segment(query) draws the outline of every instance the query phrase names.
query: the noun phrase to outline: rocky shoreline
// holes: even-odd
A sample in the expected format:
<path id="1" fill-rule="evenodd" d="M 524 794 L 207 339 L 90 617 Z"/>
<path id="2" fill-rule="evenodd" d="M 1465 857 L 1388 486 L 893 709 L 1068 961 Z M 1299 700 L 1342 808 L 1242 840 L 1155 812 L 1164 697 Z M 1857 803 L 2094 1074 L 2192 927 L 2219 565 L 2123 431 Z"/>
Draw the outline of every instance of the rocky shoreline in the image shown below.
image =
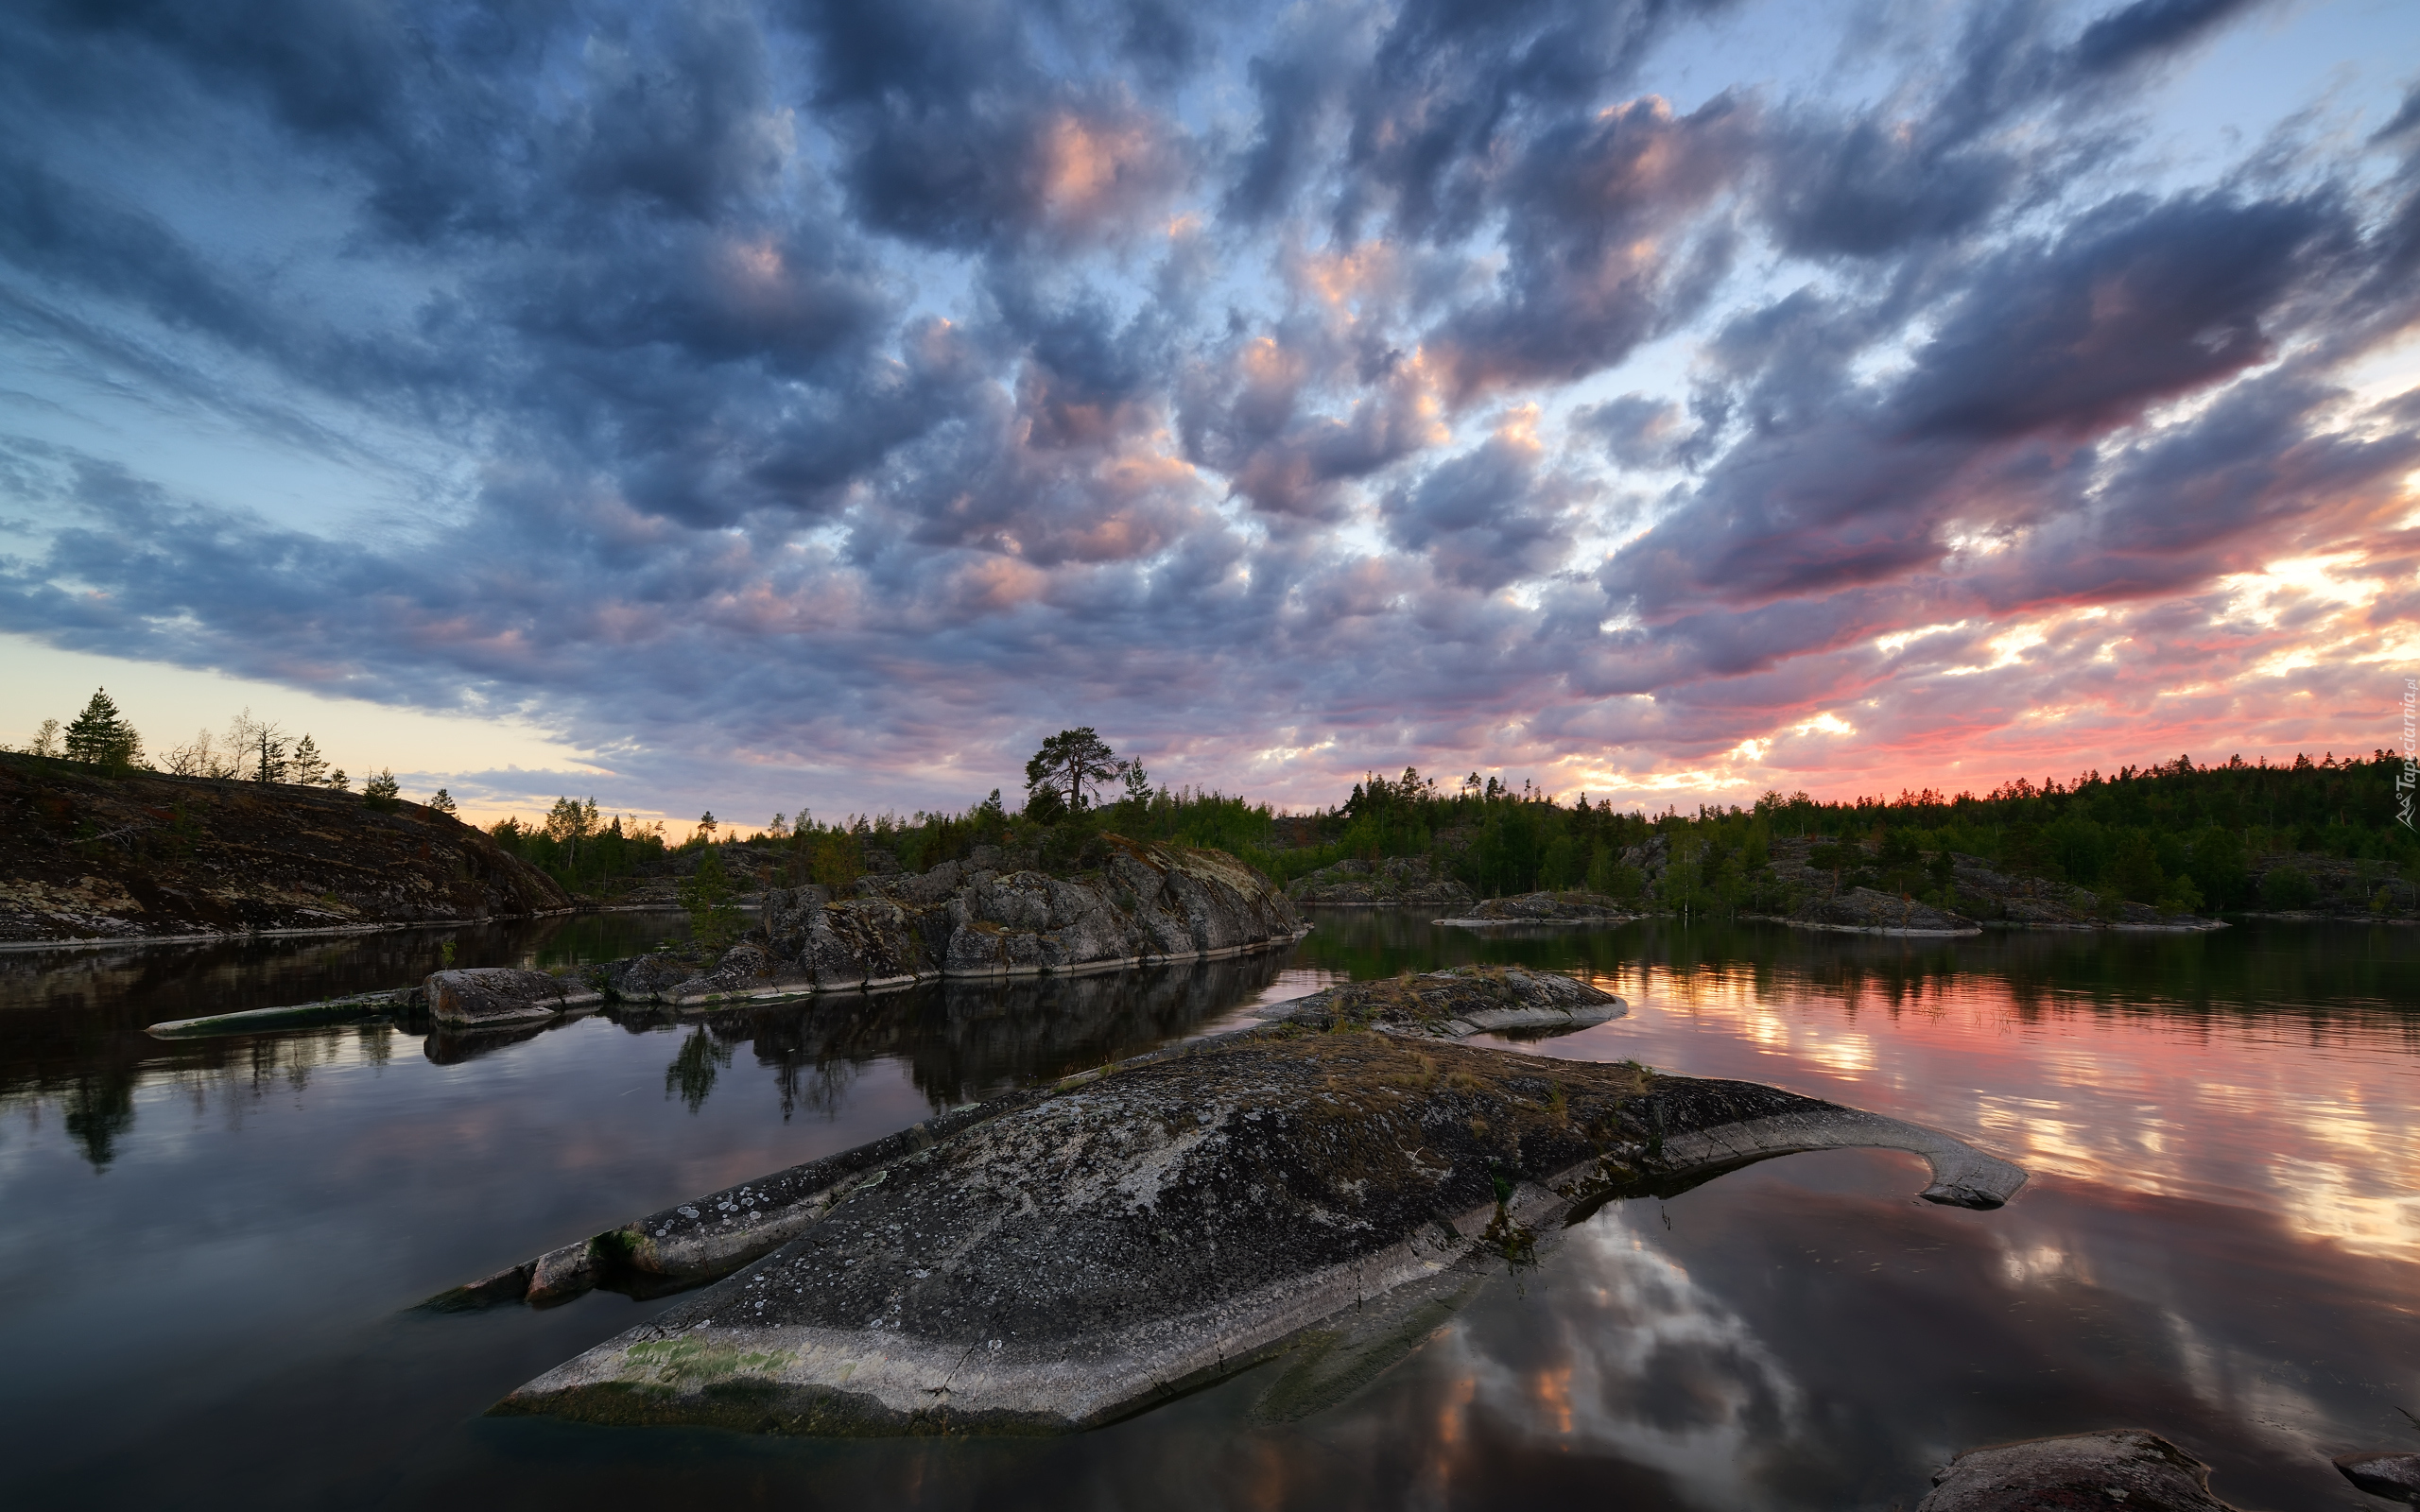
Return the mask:
<path id="1" fill-rule="evenodd" d="M 618 1423 L 683 1423 L 805 1435 L 1062 1432 L 1106 1422 L 1312 1340 L 1304 1361 L 1352 1362 L 1342 1390 L 1426 1336 L 1404 1319 L 1453 1304 L 1492 1273 L 1539 1263 L 1564 1227 L 1617 1196 L 1675 1192 L 1741 1164 L 1794 1150 L 1873 1143 L 1920 1152 L 1935 1168 L 1929 1199 L 1988 1209 L 2013 1195 L 2024 1173 L 1931 1131 L 1753 1084 L 1659 1075 L 1643 1068 L 1553 1060 L 1452 1042 L 1489 1012 L 1556 1015 L 1567 1025 L 1619 1012 L 1619 1002 L 1575 979 L 1508 969 L 1469 969 L 1392 982 L 1356 984 L 1277 1007 L 1267 1026 L 1152 1054 L 953 1112 L 867 1146 L 653 1213 L 434 1299 L 439 1308 L 559 1301 L 597 1285 L 644 1294 L 713 1283 L 670 1312 L 525 1384 L 493 1410 Z"/>

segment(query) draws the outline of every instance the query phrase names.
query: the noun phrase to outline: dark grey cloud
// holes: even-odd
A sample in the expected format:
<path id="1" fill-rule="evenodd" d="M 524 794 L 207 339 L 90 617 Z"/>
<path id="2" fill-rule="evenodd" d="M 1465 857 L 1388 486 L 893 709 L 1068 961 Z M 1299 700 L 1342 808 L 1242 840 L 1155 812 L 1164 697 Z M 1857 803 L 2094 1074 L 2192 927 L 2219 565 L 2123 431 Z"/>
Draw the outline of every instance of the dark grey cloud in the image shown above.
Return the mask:
<path id="1" fill-rule="evenodd" d="M 1491 592 L 1513 581 L 1549 575 L 1559 566 L 1572 546 L 1571 519 L 1579 491 L 1569 480 L 1541 476 L 1541 448 L 1521 437 L 1499 434 L 1473 450 L 1437 464 L 1416 483 L 1392 490 L 1381 507 L 1390 536 L 1402 548 L 1426 555 L 1440 577 L 1459 587 Z"/>
<path id="2" fill-rule="evenodd" d="M 2341 367 L 2411 327 L 2420 245 L 2413 99 L 2371 138 L 2364 166 L 2323 143 L 2288 177 L 2240 164 L 2151 192 L 2106 187 L 2147 163 L 2145 92 L 2255 6 L 2148 0 L 2083 17 L 2046 3 L 1984 5 L 1848 60 L 1894 77 L 1869 99 L 1726 77 L 1700 22 L 1737 6 L 1662 0 L 1409 0 L 1205 11 L 1153 0 L 988 0 L 301 4 L 20 6 L 0 17 L 0 336 L 34 371 L 0 441 L 0 627 L 68 645 L 424 705 L 521 709 L 620 757 L 637 792 L 766 770 L 853 772 L 904 802 L 960 801 L 1002 780 L 1038 732 L 1090 722 L 1213 777 L 1287 747 L 1350 769 L 1518 739 L 1547 757 L 1633 744 L 1697 760 L 1824 697 L 1885 697 L 1874 635 L 2079 603 L 2202 608 L 2210 582 L 2271 553 L 2391 538 L 2411 426 L 2392 403 L 2348 419 Z M 253 444 L 393 477 L 433 456 L 384 529 L 237 508 L 246 482 L 108 435 L 131 393 L 164 427 L 203 411 Z M 1678 472 L 1650 528 L 1599 562 L 1579 554 L 1634 529 L 1621 469 Z M 1906 663 L 1972 653 L 1973 627 Z M 1652 374 L 1621 366 L 1674 335 Z"/>
<path id="3" fill-rule="evenodd" d="M 2215 194 L 2155 202 L 2135 197 L 2105 204 L 2080 217 L 2052 247 L 2020 246 L 1987 261 L 1922 352 L 1897 409 L 1913 435 L 2008 436 L 2040 429 L 2095 433 L 2132 419 L 2148 404 L 2200 387 L 2263 360 L 2274 350 L 2266 323 L 2290 291 L 2324 285 L 2352 237 L 2343 209 L 2322 198 L 2241 202 Z"/>
<path id="4" fill-rule="evenodd" d="M 1723 9 L 1720 0 L 1409 0 L 1393 14 L 1354 98 L 1345 185 L 1338 204 L 1341 225 L 1355 226 L 1366 213 L 1384 213 L 1397 235 L 1452 241 L 1469 233 L 1494 202 L 1490 183 L 1503 148 L 1542 129 L 1575 126 L 1627 86 L 1647 51 L 1681 19 Z"/>
<path id="5" fill-rule="evenodd" d="M 1749 112 L 1725 95 L 1685 116 L 1675 116 L 1661 100 L 1644 100 L 1544 134 L 1531 144 L 1511 174 L 1505 198 L 1521 208 L 1505 232 L 1509 253 L 1496 299 L 1458 312 L 1440 326 L 1433 338 L 1445 352 L 1459 397 L 1503 386 L 1574 380 L 1613 365 L 1642 343 L 1699 311 L 1730 266 L 1735 241 L 1720 218 L 1693 225 L 1694 214 L 1715 201 L 1746 167 L 1754 132 Z"/>

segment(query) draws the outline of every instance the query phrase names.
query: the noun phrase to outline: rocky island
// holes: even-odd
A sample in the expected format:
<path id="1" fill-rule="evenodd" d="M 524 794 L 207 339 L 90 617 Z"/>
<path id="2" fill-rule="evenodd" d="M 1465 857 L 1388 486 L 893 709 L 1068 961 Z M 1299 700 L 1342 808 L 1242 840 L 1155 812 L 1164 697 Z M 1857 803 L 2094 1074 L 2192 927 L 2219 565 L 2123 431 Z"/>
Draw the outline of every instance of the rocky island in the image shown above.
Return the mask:
<path id="1" fill-rule="evenodd" d="M 574 901 L 545 874 L 502 850 L 489 836 L 445 814 L 408 802 L 375 808 L 354 793 L 135 771 L 120 775 L 23 755 L 0 755 L 0 946 L 200 938 L 250 933 L 310 933 L 533 916 L 571 908 Z"/>
<path id="2" fill-rule="evenodd" d="M 1297 1360 L 1281 1383 L 1295 1403 L 1344 1390 L 1409 1349 L 1491 1273 L 1539 1263 L 1563 1228 L 1616 1196 L 1679 1191 L 1733 1167 L 1789 1151 L 1867 1144 L 1915 1150 L 1932 1165 L 1931 1200 L 1996 1208 L 2025 1180 L 2022 1171 L 1926 1129 L 1753 1084 L 1660 1075 L 1639 1067 L 1552 1060 L 1451 1042 L 1495 1013 L 1582 1023 L 1620 1011 L 1619 1002 L 1577 980 L 1511 969 L 1468 969 L 1393 982 L 1356 984 L 1279 1006 L 1276 1022 L 1208 1042 L 1172 1048 L 952 1112 L 873 1144 L 682 1204 L 530 1261 L 436 1300 L 441 1308 L 561 1300 L 599 1285 L 643 1294 L 713 1282 L 694 1298 L 527 1383 L 494 1410 L 621 1423 L 684 1423 L 805 1435 L 1066 1431 L 1107 1422 L 1290 1349 Z"/>
<path id="3" fill-rule="evenodd" d="M 1439 919 L 1438 923 L 1477 929 L 1519 924 L 1609 924 L 1632 921 L 1642 916 L 1610 897 L 1583 890 L 1544 891 L 1481 901 L 1458 917 Z"/>

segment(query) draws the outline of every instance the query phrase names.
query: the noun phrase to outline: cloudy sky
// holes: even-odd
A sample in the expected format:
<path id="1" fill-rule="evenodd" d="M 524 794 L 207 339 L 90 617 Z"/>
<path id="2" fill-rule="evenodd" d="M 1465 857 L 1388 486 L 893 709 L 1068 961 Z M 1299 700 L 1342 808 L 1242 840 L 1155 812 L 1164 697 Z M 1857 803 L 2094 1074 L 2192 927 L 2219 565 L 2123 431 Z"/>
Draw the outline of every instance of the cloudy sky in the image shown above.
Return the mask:
<path id="1" fill-rule="evenodd" d="M 1803 0 L 1405 0 L 1405 4 L 730 3 L 28 0 L 0 11 L 0 740 L 108 685 L 157 749 L 247 705 L 369 766 L 498 814 L 568 791 L 672 816 L 958 807 L 1016 779 L 1043 734 L 1088 723 L 1159 776 L 1298 804 L 1332 801 L 1364 768 L 1492 772 L 1640 804 L 1974 785 L 2135 761 L 2397 746 L 2403 681 L 2420 663 L 2420 12 L 2409 0 L 1809 4 Z"/>

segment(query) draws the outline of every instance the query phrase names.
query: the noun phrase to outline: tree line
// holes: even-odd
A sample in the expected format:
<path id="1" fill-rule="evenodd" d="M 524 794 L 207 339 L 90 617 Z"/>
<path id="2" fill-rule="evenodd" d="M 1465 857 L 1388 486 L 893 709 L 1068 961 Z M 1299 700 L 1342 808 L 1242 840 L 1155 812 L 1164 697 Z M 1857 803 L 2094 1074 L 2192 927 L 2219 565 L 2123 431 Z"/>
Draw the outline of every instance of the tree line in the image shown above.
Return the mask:
<path id="1" fill-rule="evenodd" d="M 1472 773 L 1449 783 L 1407 767 L 1398 777 L 1368 775 L 1337 805 L 1296 814 L 1214 790 L 1154 785 L 1140 761 L 1122 759 L 1090 728 L 1051 736 L 1028 765 L 1025 800 L 1012 811 L 997 790 L 965 811 L 813 818 L 804 811 L 744 833 L 706 816 L 672 854 L 717 847 L 737 882 L 846 887 L 884 854 L 912 871 L 998 845 L 1052 870 L 1083 871 L 1106 858 L 1105 835 L 1222 848 L 1284 883 L 1345 859 L 1420 858 L 1485 897 L 1581 887 L 1673 912 L 1785 912 L 1800 901 L 1771 865 L 1776 842 L 1803 842 L 1794 851 L 1841 885 L 1867 885 L 1956 907 L 1955 868 L 1964 856 L 2010 876 L 2041 879 L 2176 912 L 2308 907 L 2319 891 L 2295 853 L 2345 861 L 2361 896 L 2382 910 L 2420 873 L 2420 840 L 2397 818 L 2402 759 L 2389 753 L 2197 765 L 2188 758 L 2040 782 L 2016 779 L 1982 794 L 1927 790 L 1831 801 L 1769 791 L 1751 804 L 1646 812 Z M 1640 851 L 1662 840 L 1652 878 Z"/>
<path id="2" fill-rule="evenodd" d="M 1140 760 L 1119 757 L 1093 727 L 1050 735 L 1027 764 L 1025 794 L 1013 811 L 997 789 L 965 810 L 814 817 L 805 807 L 753 829 L 724 824 L 708 811 L 677 845 L 661 822 L 601 814 L 595 799 L 560 798 L 541 821 L 501 820 L 488 831 L 502 846 L 578 891 L 632 874 L 707 870 L 706 889 L 814 884 L 842 890 L 875 866 L 919 871 L 993 846 L 1054 872 L 1087 871 L 1107 859 L 1107 834 L 1221 849 L 1255 866 L 1281 885 L 1342 860 L 1419 857 L 1484 897 L 1583 887 L 1647 906 L 1723 914 L 1786 911 L 1798 901 L 1770 865 L 1776 841 L 1804 842 L 1806 861 L 1841 885 L 1867 885 L 1954 908 L 1957 858 L 2175 912 L 2308 906 L 2320 891 L 2294 853 L 2335 859 L 2372 905 L 2385 910 L 2420 872 L 2420 839 L 2401 818 L 2406 765 L 2393 753 L 2197 765 L 2187 758 L 2060 780 L 2014 779 L 1983 794 L 1926 790 L 1829 802 L 1770 791 L 1750 804 L 1649 813 L 1471 773 L 1448 784 L 1409 766 L 1396 778 L 1369 774 L 1337 805 L 1297 814 L 1215 790 L 1155 783 Z M 103 689 L 71 723 L 47 720 L 23 752 L 107 773 L 149 770 L 225 781 L 352 790 L 308 732 L 296 735 L 247 711 L 155 758 Z M 401 801 L 391 771 L 366 780 L 361 794 L 373 806 Z M 1639 864 L 1642 849 L 1662 840 L 1653 877 Z M 426 806 L 451 814 L 456 804 L 441 787 Z"/>
<path id="3" fill-rule="evenodd" d="M 256 718 L 248 707 L 233 717 L 223 734 L 201 729 L 192 739 L 149 758 L 142 736 L 103 688 L 95 691 L 82 711 L 65 725 L 47 717 L 17 753 L 82 766 L 106 776 L 121 776 L 139 771 L 233 782 L 306 786 L 337 792 L 351 791 L 352 779 L 330 762 L 308 731 L 297 735 L 273 721 Z M 366 776 L 360 795 L 371 807 L 393 807 L 402 801 L 399 784 L 389 769 Z M 449 816 L 458 812 L 455 801 L 441 786 L 423 805 Z"/>

